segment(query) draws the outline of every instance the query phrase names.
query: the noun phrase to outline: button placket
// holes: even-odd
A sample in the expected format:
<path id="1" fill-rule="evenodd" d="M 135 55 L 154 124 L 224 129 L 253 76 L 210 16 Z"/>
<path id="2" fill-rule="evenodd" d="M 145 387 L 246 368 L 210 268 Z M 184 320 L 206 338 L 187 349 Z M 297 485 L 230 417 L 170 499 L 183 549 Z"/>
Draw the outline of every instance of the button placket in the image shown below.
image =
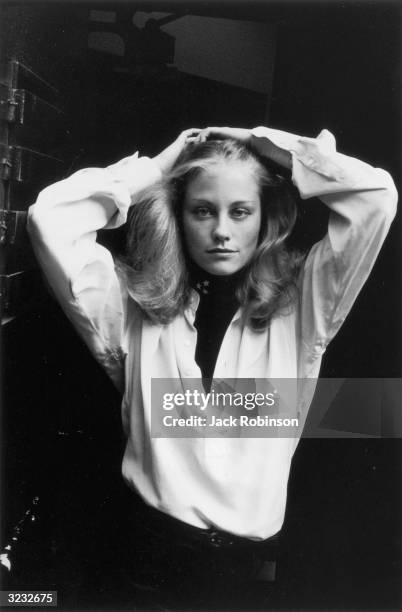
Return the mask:
<path id="1" fill-rule="evenodd" d="M 195 360 L 196 331 L 194 327 L 191 331 L 187 332 L 185 339 L 183 340 L 184 352 L 184 376 L 189 377 L 197 378 L 199 375 L 198 367 L 196 367 Z"/>

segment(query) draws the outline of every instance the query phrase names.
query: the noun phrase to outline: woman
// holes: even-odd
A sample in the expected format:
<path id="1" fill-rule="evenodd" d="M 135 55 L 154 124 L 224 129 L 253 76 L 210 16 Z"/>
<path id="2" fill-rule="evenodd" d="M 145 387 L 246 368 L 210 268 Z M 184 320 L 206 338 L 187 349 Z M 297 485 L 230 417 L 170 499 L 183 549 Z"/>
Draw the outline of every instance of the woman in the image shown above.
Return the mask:
<path id="1" fill-rule="evenodd" d="M 283 523 L 288 475 L 297 438 L 203 437 L 151 437 L 151 380 L 161 378 L 179 381 L 184 387 L 186 378 L 203 379 L 206 387 L 218 379 L 245 379 L 317 378 L 324 349 L 339 329 L 370 272 L 395 213 L 396 191 L 388 173 L 336 152 L 334 137 L 325 130 L 314 140 L 271 129 L 208 128 L 187 130 L 154 160 L 133 156 L 105 169 L 85 169 L 43 191 L 30 211 L 29 228 L 37 256 L 61 305 L 94 354 L 124 394 L 121 414 L 127 441 L 122 470 L 126 483 L 150 509 L 141 514 L 141 529 L 134 519 L 137 566 L 132 570 L 133 582 L 144 585 L 153 571 L 156 577 L 152 588 L 175 584 L 175 598 L 180 585 L 191 583 L 190 594 L 182 593 L 182 602 L 231 606 L 238 597 L 238 585 L 256 595 L 256 578 L 263 578 L 272 545 Z M 289 190 L 289 181 L 277 175 L 278 165 L 292 172 L 292 180 L 302 198 L 318 197 L 331 209 L 327 235 L 311 249 L 304 262 L 284 247 L 295 220 L 295 205 Z M 96 230 L 121 226 L 133 205 L 126 263 L 116 266 L 110 253 L 96 241 Z M 138 558 L 144 568 L 146 551 L 157 551 L 161 561 L 139 579 Z M 298 397 L 297 411 L 303 423 L 312 397 L 312 388 Z"/>

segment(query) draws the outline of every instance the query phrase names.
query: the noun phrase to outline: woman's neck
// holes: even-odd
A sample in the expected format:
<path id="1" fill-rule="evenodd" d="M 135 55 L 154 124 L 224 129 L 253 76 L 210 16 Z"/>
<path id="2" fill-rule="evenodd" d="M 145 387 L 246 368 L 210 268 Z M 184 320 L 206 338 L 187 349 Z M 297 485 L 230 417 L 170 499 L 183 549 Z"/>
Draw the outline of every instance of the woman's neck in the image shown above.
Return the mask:
<path id="1" fill-rule="evenodd" d="M 204 295 L 233 295 L 235 292 L 244 275 L 245 270 L 243 268 L 229 275 L 214 275 L 204 270 L 194 262 L 190 261 L 188 266 L 189 272 L 189 278 L 190 286 L 199 293 L 201 297 Z"/>

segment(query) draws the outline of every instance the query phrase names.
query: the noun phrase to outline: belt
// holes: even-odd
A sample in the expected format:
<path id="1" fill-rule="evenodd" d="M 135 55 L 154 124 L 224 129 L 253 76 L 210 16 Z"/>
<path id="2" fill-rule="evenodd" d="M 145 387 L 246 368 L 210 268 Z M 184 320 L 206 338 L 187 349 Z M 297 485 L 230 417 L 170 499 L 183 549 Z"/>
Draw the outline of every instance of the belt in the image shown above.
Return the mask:
<path id="1" fill-rule="evenodd" d="M 152 561 L 150 575 L 158 575 L 155 566 L 157 562 L 162 564 L 164 573 L 168 566 L 172 572 L 178 571 L 182 579 L 185 572 L 192 572 L 200 577 L 211 574 L 217 578 L 225 576 L 243 583 L 246 580 L 256 580 L 261 583 L 274 582 L 276 573 L 276 565 L 280 552 L 280 532 L 265 540 L 256 541 L 212 527 L 208 529 L 198 528 L 173 517 L 148 505 L 136 494 L 132 494 L 130 501 L 131 510 L 128 514 L 128 530 L 125 536 L 125 547 L 131 552 L 134 547 L 126 545 L 131 540 L 138 554 L 145 560 L 149 554 Z M 132 554 L 129 552 L 129 565 L 132 566 Z M 198 569 L 193 571 L 194 566 Z"/>
<path id="2" fill-rule="evenodd" d="M 193 526 L 153 508 L 146 506 L 144 513 L 144 517 L 141 517 L 141 523 L 144 529 L 160 539 L 168 540 L 180 545 L 186 546 L 197 545 L 203 548 L 219 549 L 241 549 L 263 553 L 264 551 L 264 557 L 269 550 L 275 555 L 279 545 L 279 533 L 265 540 L 256 541 L 215 528 L 204 529 Z"/>

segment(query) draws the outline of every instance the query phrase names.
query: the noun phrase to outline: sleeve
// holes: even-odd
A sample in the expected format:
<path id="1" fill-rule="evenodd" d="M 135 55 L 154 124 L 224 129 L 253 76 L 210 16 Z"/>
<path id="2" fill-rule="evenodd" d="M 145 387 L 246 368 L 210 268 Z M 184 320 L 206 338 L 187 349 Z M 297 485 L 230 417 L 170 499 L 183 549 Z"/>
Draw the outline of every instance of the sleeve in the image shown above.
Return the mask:
<path id="1" fill-rule="evenodd" d="M 104 169 L 90 168 L 78 171 L 68 178 L 45 188 L 39 195 L 36 203 L 30 207 L 28 217 L 28 229 L 36 256 L 55 295 L 67 315 L 95 357 L 106 370 L 118 388 L 122 389 L 125 353 L 127 349 L 124 334 L 127 297 L 116 273 L 112 255 L 106 248 L 96 242 L 97 230 L 118 227 L 125 222 L 129 206 L 134 203 L 137 195 L 160 178 L 160 170 L 152 160 L 146 157 L 140 158 L 136 154 Z"/>
<path id="2" fill-rule="evenodd" d="M 277 147 L 289 152 L 292 157 L 292 180 L 303 199 L 319 197 L 330 210 L 328 230 L 324 238 L 311 248 L 300 276 L 301 296 L 301 310 L 300 321 L 302 346 L 310 361 L 322 354 L 330 341 L 338 331 L 370 273 L 396 212 L 397 194 L 392 178 L 386 171 L 371 166 L 354 158 L 338 153 L 333 135 L 325 129 L 315 138 L 305 138 L 277 130 L 260 127 L 252 131 L 256 138 L 268 138 Z"/>

